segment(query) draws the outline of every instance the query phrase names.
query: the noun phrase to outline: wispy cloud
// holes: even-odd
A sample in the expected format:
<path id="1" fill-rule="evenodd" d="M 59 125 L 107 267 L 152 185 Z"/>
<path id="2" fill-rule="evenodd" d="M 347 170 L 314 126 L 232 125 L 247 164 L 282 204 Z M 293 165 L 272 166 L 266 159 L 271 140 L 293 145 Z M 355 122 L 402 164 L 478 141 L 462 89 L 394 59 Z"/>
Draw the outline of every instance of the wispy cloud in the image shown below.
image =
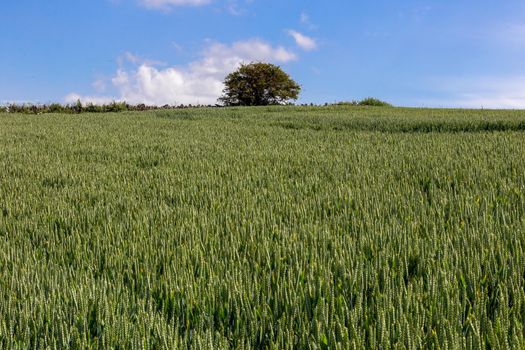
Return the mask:
<path id="1" fill-rule="evenodd" d="M 110 82 L 117 92 L 118 98 L 99 96 L 81 96 L 75 93 L 70 94 L 65 98 L 66 102 L 73 102 L 78 99 L 87 103 L 105 103 L 114 99 L 136 104 L 141 103 L 152 105 L 177 104 L 215 104 L 223 89 L 223 81 L 225 76 L 244 62 L 261 61 L 277 63 L 286 63 L 298 59 L 295 53 L 281 46 L 274 46 L 264 41 L 257 39 L 236 42 L 230 45 L 214 42 L 210 42 L 204 51 L 200 59 L 182 67 L 174 67 L 160 68 L 149 61 L 136 59 L 136 55 L 123 55 L 134 67 L 126 69 L 122 63 Z"/>
<path id="2" fill-rule="evenodd" d="M 314 30 L 317 29 L 317 26 L 312 23 L 311 18 L 309 14 L 303 11 L 300 15 L 300 20 L 301 24 L 305 25 L 308 29 Z"/>
<path id="3" fill-rule="evenodd" d="M 104 77 L 100 76 L 93 82 L 91 86 L 94 88 L 97 93 L 102 93 L 106 91 L 107 87 L 106 80 Z"/>
<path id="4" fill-rule="evenodd" d="M 301 48 L 306 51 L 312 51 L 318 48 L 318 46 L 316 40 L 297 31 L 293 30 L 289 30 L 288 33 L 295 41 L 297 45 Z"/>
<path id="5" fill-rule="evenodd" d="M 502 77 L 454 77 L 433 79 L 428 83 L 435 88 L 433 90 L 444 97 L 417 101 L 421 104 L 429 106 L 442 107 L 486 108 L 519 109 L 525 108 L 525 76 L 506 76 Z"/>
<path id="6" fill-rule="evenodd" d="M 218 2 L 214 0 L 136 0 L 139 5 L 148 9 L 155 10 L 159 10 L 164 12 L 168 12 L 177 7 L 198 7 L 212 4 L 217 2 L 217 6 L 214 7 L 214 11 L 228 13 L 231 15 L 238 16 L 244 15 L 248 13 L 248 6 L 256 0 L 225 0 Z M 115 2 L 121 0 L 109 0 Z"/>
<path id="7" fill-rule="evenodd" d="M 496 28 L 492 29 L 489 35 L 498 44 L 503 44 L 509 46 L 520 48 L 525 47 L 525 24 L 517 23 L 506 23 L 501 25 Z"/>
<path id="8" fill-rule="evenodd" d="M 309 15 L 305 12 L 302 12 L 300 16 L 300 19 L 301 23 L 305 24 L 309 24 L 310 23 L 310 19 Z"/>
<path id="9" fill-rule="evenodd" d="M 249 4 L 253 3 L 253 0 L 227 0 L 226 5 L 226 11 L 232 15 L 237 16 L 245 15 L 248 12 L 247 7 Z"/>
<path id="10" fill-rule="evenodd" d="M 212 2 L 214 0 L 139 0 L 139 3 L 145 7 L 153 9 L 169 10 L 170 8 L 180 6 L 199 6 L 206 5 Z"/>
<path id="11" fill-rule="evenodd" d="M 153 65 L 166 65 L 166 63 L 161 61 L 148 59 L 140 56 L 131 52 L 125 52 L 125 53 L 118 57 L 117 60 L 119 66 L 123 66 L 126 62 L 129 62 L 136 65 L 142 64 Z"/>

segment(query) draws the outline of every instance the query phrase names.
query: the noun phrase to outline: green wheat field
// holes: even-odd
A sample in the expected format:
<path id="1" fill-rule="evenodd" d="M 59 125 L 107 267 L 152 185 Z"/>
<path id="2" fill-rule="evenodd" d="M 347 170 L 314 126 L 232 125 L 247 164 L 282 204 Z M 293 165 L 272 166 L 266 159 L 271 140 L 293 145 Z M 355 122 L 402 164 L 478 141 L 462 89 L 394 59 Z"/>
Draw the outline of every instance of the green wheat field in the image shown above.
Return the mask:
<path id="1" fill-rule="evenodd" d="M 525 348 L 525 111 L 455 110 L 328 106 L 195 109 L 76 115 L 54 114 L 34 115 L 0 114 L 0 349 L 487 349 Z"/>

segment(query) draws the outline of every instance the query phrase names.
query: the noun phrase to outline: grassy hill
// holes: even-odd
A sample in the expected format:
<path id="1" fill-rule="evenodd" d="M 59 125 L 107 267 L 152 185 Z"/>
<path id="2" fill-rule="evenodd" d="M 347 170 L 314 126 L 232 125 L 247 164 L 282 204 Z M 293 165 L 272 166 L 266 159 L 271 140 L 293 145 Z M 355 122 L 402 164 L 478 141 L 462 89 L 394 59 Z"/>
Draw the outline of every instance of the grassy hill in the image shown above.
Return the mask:
<path id="1" fill-rule="evenodd" d="M 35 115 L 0 114 L 0 348 L 176 349 L 277 348 L 345 349 L 350 348 L 525 348 L 525 111 L 492 111 L 341 107 L 293 107 L 206 109 L 75 115 Z"/>

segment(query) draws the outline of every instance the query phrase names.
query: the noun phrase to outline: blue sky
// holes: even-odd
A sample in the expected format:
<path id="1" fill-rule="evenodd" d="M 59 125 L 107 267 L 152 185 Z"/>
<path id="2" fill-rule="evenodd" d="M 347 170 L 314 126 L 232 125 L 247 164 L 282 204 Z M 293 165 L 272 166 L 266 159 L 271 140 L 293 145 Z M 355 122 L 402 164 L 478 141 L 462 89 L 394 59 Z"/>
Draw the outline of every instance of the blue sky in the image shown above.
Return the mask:
<path id="1" fill-rule="evenodd" d="M 115 100 L 149 104 L 214 103 L 221 91 L 223 77 L 241 62 L 266 61 L 278 64 L 303 86 L 300 103 L 321 103 L 357 99 L 372 96 L 387 100 L 397 105 L 448 107 L 525 108 L 525 1 L 512 0 L 368 1 L 335 0 L 329 1 L 269 0 L 5 0 L 0 5 L 0 102 L 72 102 L 78 98 L 86 102 L 103 102 Z"/>

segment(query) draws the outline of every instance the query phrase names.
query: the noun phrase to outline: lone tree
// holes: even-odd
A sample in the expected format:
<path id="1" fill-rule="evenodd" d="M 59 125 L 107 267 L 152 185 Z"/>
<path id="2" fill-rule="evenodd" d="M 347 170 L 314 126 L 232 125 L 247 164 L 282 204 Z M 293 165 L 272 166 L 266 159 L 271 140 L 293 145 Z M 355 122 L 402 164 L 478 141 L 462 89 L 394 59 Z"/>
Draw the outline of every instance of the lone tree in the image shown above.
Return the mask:
<path id="1" fill-rule="evenodd" d="M 242 64 L 238 70 L 228 75 L 224 81 L 225 87 L 223 94 L 218 101 L 227 106 L 247 106 L 274 105 L 283 104 L 290 100 L 295 100 L 298 98 L 301 88 L 294 80 L 278 66 L 266 63 L 252 63 L 248 64 Z"/>

